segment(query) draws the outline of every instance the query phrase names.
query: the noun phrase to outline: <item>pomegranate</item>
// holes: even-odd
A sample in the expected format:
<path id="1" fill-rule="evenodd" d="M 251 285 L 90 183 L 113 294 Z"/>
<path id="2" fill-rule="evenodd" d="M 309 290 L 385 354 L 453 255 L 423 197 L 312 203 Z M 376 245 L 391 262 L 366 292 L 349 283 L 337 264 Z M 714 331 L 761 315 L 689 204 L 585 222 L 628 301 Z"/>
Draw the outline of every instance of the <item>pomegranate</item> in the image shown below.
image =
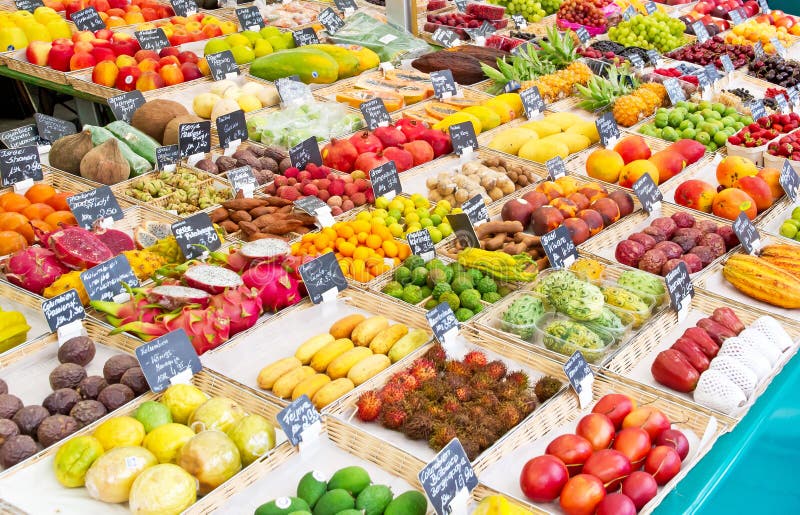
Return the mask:
<path id="1" fill-rule="evenodd" d="M 367 172 L 384 163 L 388 162 L 388 158 L 384 157 L 382 152 L 375 153 L 373 152 L 368 152 L 357 156 L 359 157 L 355 160 L 354 169 Z"/>
<path id="2" fill-rule="evenodd" d="M 359 153 L 355 146 L 348 140 L 338 140 L 334 138 L 327 144 L 323 148 L 321 153 L 324 165 L 343 172 L 351 172 L 354 168 L 354 163 L 359 155 Z"/>
<path id="3" fill-rule="evenodd" d="M 399 145 L 407 142 L 408 140 L 405 134 L 398 128 L 394 126 L 389 126 L 385 127 L 379 127 L 374 130 L 373 133 L 381 142 L 385 148 Z"/>
<path id="4" fill-rule="evenodd" d="M 441 131 L 433 129 L 427 129 L 420 134 L 420 138 L 430 144 L 433 148 L 435 157 L 439 157 L 452 152 L 452 146 L 449 135 Z"/>
<path id="5" fill-rule="evenodd" d="M 398 147 L 387 147 L 382 154 L 386 159 L 394 161 L 398 172 L 406 171 L 414 166 L 414 159 L 411 153 Z"/>
<path id="6" fill-rule="evenodd" d="M 402 118 L 395 123 L 395 124 L 405 135 L 409 142 L 420 140 L 423 132 L 427 127 L 425 123 L 408 118 Z"/>
<path id="7" fill-rule="evenodd" d="M 379 152 L 384 149 L 380 139 L 368 131 L 361 131 L 350 137 L 349 142 L 355 147 L 359 155 L 368 152 Z"/>
<path id="8" fill-rule="evenodd" d="M 564 463 L 556 457 L 549 455 L 542 455 L 529 460 L 523 468 L 520 477 L 520 486 L 525 496 L 536 502 L 550 502 L 560 495 L 562 489 L 569 479 L 569 474 Z"/>

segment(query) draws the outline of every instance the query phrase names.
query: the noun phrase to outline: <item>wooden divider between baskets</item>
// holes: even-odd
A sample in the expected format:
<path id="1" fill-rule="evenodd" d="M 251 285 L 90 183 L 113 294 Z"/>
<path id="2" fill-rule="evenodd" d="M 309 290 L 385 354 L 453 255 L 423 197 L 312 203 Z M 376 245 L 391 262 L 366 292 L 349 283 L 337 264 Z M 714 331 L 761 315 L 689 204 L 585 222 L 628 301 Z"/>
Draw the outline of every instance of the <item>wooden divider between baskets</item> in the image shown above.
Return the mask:
<path id="1" fill-rule="evenodd" d="M 792 211 L 797 204 L 786 195 L 776 202 L 772 208 L 764 213 L 755 223 L 756 227 L 762 232 L 766 232 L 772 236 L 784 239 L 788 242 L 796 243 L 797 241 L 780 235 L 777 230 L 772 229 L 787 219 L 791 218 Z"/>

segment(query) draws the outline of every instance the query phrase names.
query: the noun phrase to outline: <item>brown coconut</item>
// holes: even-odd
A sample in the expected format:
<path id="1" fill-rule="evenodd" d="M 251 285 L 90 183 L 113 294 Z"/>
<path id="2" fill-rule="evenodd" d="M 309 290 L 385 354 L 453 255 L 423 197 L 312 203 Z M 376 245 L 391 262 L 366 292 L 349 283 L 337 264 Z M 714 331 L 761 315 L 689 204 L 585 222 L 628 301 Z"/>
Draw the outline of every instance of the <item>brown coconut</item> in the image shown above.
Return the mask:
<path id="1" fill-rule="evenodd" d="M 81 162 L 84 156 L 94 148 L 90 134 L 87 130 L 78 133 L 62 137 L 55 141 L 52 145 L 49 154 L 49 162 L 52 167 L 59 169 L 72 174 L 79 175 Z"/>
<path id="2" fill-rule="evenodd" d="M 166 126 L 163 137 L 163 145 L 173 145 L 178 144 L 178 131 L 181 124 L 205 121 L 203 119 L 196 116 L 187 114 L 172 119 Z"/>
<path id="3" fill-rule="evenodd" d="M 130 166 L 120 150 L 117 140 L 112 138 L 99 145 L 87 153 L 82 160 L 80 166 L 80 173 L 82 177 L 102 184 L 111 185 L 126 180 L 130 174 Z"/>
<path id="4" fill-rule="evenodd" d="M 163 141 L 165 128 L 170 121 L 178 116 L 189 114 L 186 108 L 179 103 L 170 100 L 156 99 L 147 102 L 137 109 L 134 113 L 131 121 L 131 125 L 166 145 Z"/>

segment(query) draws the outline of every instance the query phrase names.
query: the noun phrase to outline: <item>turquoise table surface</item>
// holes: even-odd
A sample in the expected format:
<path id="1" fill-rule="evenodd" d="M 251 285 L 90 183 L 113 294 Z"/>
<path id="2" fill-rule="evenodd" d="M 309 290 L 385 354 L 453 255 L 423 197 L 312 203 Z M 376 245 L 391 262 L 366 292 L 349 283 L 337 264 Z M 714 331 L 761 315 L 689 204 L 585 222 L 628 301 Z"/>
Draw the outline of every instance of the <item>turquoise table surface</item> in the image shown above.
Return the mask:
<path id="1" fill-rule="evenodd" d="M 654 512 L 658 515 L 669 515 L 683 513 L 718 514 L 757 513 L 800 513 L 800 494 L 795 467 L 800 459 L 800 403 L 797 396 L 800 391 L 800 356 L 795 356 L 772 382 L 766 391 L 732 432 L 722 436 L 705 456 L 664 500 Z"/>

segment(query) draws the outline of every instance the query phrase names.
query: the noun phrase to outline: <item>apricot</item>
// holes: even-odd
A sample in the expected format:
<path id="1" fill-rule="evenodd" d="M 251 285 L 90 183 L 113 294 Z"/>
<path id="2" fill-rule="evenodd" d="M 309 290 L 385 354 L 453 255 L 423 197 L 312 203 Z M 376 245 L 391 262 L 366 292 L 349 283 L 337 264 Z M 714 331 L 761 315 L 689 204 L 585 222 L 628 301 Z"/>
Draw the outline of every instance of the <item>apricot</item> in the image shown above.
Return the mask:
<path id="1" fill-rule="evenodd" d="M 4 211 L 15 212 L 19 212 L 30 205 L 32 203 L 25 196 L 12 192 L 8 192 L 0 195 L 0 206 Z"/>
<path id="2" fill-rule="evenodd" d="M 720 185 L 726 188 L 731 188 L 740 178 L 748 176 L 754 176 L 758 174 L 758 170 L 752 160 L 739 156 L 727 156 L 718 165 L 716 171 L 716 177 Z"/>
<path id="3" fill-rule="evenodd" d="M 6 212 L 4 213 L 0 213 L 0 230 L 5 231 L 13 231 L 22 235 L 26 240 L 28 244 L 32 244 L 35 239 L 32 227 L 31 226 L 27 217 L 19 213 L 11 212 Z"/>
<path id="4" fill-rule="evenodd" d="M 67 198 L 71 197 L 73 193 L 65 192 L 58 192 L 51 196 L 47 200 L 43 201 L 58 211 L 69 211 L 69 206 L 67 202 Z M 41 202 L 41 200 L 37 200 L 37 202 Z"/>
<path id="5" fill-rule="evenodd" d="M 625 165 L 623 158 L 617 152 L 607 149 L 597 149 L 588 156 L 586 163 L 586 170 L 588 177 L 610 183 L 617 183 L 621 171 Z"/>
<path id="6" fill-rule="evenodd" d="M 731 220 L 735 220 L 742 211 L 752 221 L 757 215 L 757 209 L 755 201 L 745 192 L 737 188 L 727 188 L 718 193 L 714 198 L 712 206 L 712 211 L 714 215 Z"/>
<path id="7" fill-rule="evenodd" d="M 47 204 L 43 203 L 36 203 L 30 205 L 20 212 L 30 220 L 43 220 L 56 210 Z"/>
<path id="8" fill-rule="evenodd" d="M 26 191 L 25 196 L 31 203 L 45 203 L 56 194 L 56 190 L 51 186 L 43 183 L 39 183 L 34 185 Z"/>

